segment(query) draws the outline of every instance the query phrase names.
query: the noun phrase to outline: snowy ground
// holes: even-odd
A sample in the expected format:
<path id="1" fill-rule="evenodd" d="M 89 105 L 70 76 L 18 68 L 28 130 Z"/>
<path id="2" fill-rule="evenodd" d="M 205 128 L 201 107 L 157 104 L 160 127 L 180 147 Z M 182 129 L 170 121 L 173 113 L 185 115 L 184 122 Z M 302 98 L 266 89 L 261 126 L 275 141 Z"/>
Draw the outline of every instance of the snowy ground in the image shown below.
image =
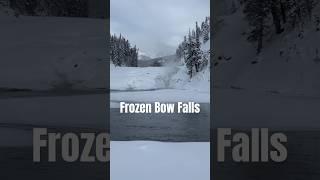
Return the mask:
<path id="1" fill-rule="evenodd" d="M 111 141 L 111 159 L 110 163 L 111 179 L 114 180 L 129 180 L 127 179 L 136 180 L 210 180 L 210 143 L 167 143 L 157 142 L 139 141 L 127 142 Z"/>

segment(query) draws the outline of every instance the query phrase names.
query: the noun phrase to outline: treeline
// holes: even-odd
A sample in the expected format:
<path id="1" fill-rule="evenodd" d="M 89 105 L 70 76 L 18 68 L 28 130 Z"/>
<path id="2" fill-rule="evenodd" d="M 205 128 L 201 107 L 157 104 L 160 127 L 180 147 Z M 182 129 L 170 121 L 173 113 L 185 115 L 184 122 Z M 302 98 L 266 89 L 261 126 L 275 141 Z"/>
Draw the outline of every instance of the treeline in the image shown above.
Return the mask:
<path id="1" fill-rule="evenodd" d="M 8 3 L 11 9 L 13 9 L 17 15 L 22 14 L 20 15 L 39 16 L 58 16 L 79 17 L 88 17 L 88 0 L 6 0 Z"/>
<path id="2" fill-rule="evenodd" d="M 196 21 L 196 23 L 195 30 L 194 28 L 191 32 L 189 29 L 189 33 L 188 36 L 184 36 L 184 40 L 178 47 L 176 51 L 176 54 L 178 58 L 183 58 L 186 66 L 187 67 L 190 78 L 196 73 L 200 71 L 206 66 L 207 66 L 209 59 L 208 57 L 210 52 L 203 52 L 201 49 L 202 44 L 203 44 L 207 43 L 210 39 L 210 17 L 206 17 L 205 21 L 201 23 L 200 27 Z"/>
<path id="3" fill-rule="evenodd" d="M 246 17 L 251 28 L 252 28 L 248 36 L 249 41 L 257 43 L 257 55 L 262 51 L 264 38 L 268 33 L 275 32 L 277 35 L 283 32 L 287 29 L 291 29 L 297 27 L 302 29 L 304 25 L 307 20 L 311 21 L 314 8 L 318 2 L 318 0 L 240 0 L 240 4 L 244 6 L 243 11 Z M 315 17 L 318 22 L 319 17 Z"/>
<path id="4" fill-rule="evenodd" d="M 110 54 L 111 62 L 116 66 L 124 66 L 137 67 L 138 65 L 138 50 L 135 45 L 132 49 L 130 42 L 126 39 L 120 34 L 119 38 L 115 35 L 110 35 Z"/>

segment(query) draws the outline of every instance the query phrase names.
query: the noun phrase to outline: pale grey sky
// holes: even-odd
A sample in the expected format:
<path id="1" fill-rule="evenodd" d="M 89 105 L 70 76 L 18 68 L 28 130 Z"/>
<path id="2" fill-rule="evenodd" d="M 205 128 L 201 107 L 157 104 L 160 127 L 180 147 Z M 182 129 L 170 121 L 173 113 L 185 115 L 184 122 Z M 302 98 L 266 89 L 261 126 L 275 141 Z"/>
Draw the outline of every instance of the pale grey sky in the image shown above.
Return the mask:
<path id="1" fill-rule="evenodd" d="M 149 56 L 154 57 L 165 55 L 169 55 L 174 53 L 178 44 L 183 40 L 183 36 L 187 34 L 189 29 L 194 27 L 196 21 L 200 22 L 204 20 L 206 16 L 210 16 L 210 0 L 111 0 L 111 23 L 110 25 L 112 34 L 116 33 L 117 35 L 122 34 L 133 44 L 137 45 L 138 48 Z"/>

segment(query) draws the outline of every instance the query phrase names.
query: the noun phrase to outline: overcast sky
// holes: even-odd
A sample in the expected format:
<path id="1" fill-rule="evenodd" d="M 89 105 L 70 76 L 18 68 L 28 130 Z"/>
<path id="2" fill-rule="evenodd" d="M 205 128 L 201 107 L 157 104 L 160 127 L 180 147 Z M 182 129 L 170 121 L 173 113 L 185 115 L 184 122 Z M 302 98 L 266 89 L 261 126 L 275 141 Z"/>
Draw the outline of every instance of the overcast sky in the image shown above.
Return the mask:
<path id="1" fill-rule="evenodd" d="M 134 44 L 144 53 L 152 57 L 174 54 L 177 46 L 183 39 L 183 36 L 187 34 L 189 29 L 194 27 L 196 21 L 200 22 L 204 20 L 206 16 L 210 16 L 210 0 L 111 0 L 111 33 L 122 34 L 134 45 Z"/>

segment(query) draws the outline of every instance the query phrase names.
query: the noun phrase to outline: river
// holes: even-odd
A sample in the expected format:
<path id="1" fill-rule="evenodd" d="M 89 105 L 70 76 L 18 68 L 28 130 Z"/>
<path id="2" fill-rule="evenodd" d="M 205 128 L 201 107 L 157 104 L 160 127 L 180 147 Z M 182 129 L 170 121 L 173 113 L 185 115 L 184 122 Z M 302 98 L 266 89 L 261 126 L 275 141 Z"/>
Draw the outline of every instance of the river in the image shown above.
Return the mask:
<path id="1" fill-rule="evenodd" d="M 180 113 L 168 114 L 167 113 L 161 114 L 154 113 L 148 114 L 128 114 L 120 113 L 119 108 L 114 108 L 110 109 L 110 113 L 111 140 L 116 141 L 141 140 L 159 141 L 180 142 L 205 142 L 210 140 L 210 103 L 202 103 L 200 106 L 201 110 L 199 114 L 184 114 Z"/>

